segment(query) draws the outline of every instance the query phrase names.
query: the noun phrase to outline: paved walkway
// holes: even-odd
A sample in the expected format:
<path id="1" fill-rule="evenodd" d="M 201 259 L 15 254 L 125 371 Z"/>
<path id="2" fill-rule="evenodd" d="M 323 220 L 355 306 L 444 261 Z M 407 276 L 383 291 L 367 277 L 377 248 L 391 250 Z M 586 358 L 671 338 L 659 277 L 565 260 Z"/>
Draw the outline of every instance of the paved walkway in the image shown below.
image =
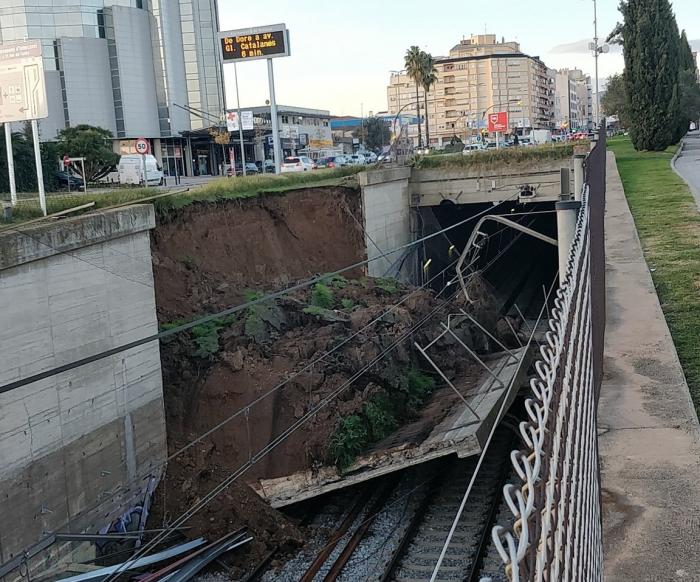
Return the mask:
<path id="1" fill-rule="evenodd" d="M 688 184 L 693 194 L 699 209 L 700 209 L 700 131 L 695 131 L 687 134 L 684 140 L 683 147 L 675 162 L 675 169 Z"/>
<path id="2" fill-rule="evenodd" d="M 602 467 L 604 546 L 606 582 L 700 580 L 700 447 L 698 423 L 679 362 L 647 268 L 612 153 L 608 153 L 606 226 L 607 322 L 605 345 L 605 372 L 599 405 L 599 443 Z"/>

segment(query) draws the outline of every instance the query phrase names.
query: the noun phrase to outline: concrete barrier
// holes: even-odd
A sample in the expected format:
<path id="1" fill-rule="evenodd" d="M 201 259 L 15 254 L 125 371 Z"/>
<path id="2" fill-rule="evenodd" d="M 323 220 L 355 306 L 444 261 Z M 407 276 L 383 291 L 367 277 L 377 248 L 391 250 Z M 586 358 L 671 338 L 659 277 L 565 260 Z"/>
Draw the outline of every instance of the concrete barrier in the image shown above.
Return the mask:
<path id="1" fill-rule="evenodd" d="M 151 472 L 166 456 L 165 427 L 159 345 L 154 342 L 0 394 L 0 563 L 49 532 L 68 529 L 72 531 L 97 530 L 130 506 L 141 502 Z M 153 206 L 140 205 L 0 232 L 0 386 L 157 332 L 149 232 L 155 225 Z"/>

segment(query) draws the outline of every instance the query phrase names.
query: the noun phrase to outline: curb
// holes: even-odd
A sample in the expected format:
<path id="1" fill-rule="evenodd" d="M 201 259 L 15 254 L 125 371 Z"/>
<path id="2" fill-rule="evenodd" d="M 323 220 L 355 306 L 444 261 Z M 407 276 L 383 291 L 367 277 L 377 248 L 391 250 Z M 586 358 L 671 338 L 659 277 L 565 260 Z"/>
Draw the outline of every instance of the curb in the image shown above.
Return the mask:
<path id="1" fill-rule="evenodd" d="M 699 211 L 700 211 L 700 191 L 691 184 L 678 170 L 676 166 L 676 162 L 682 153 L 685 145 L 685 141 L 688 134 L 685 135 L 681 141 L 678 149 L 674 155 L 670 163 L 671 167 L 676 174 L 682 179 L 689 189 L 691 194 L 695 201 Z"/>

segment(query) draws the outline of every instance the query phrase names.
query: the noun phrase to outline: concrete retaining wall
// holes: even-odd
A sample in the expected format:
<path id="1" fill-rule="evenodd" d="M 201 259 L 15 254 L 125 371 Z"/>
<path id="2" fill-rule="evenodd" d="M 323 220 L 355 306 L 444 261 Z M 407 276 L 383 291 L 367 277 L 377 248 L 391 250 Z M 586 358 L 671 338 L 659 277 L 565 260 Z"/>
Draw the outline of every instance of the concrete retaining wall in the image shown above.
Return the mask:
<path id="1" fill-rule="evenodd" d="M 411 265 L 410 258 L 404 261 L 405 252 L 396 252 L 382 258 L 382 255 L 412 241 L 410 215 L 409 182 L 412 169 L 405 167 L 363 172 L 358 175 L 362 192 L 362 200 L 365 229 L 367 256 L 370 261 L 368 265 L 368 275 L 376 277 L 389 276 L 409 281 L 411 277 Z"/>
<path id="2" fill-rule="evenodd" d="M 165 458 L 166 448 L 160 356 L 157 341 L 1 394 L 0 402 L 0 562 L 12 558 L 19 550 L 37 541 L 45 532 L 97 530 L 142 498 L 151 470 Z M 48 224 L 0 233 L 0 386 L 157 332 L 149 231 L 156 225 L 152 206 L 144 205 L 113 210 Z"/>

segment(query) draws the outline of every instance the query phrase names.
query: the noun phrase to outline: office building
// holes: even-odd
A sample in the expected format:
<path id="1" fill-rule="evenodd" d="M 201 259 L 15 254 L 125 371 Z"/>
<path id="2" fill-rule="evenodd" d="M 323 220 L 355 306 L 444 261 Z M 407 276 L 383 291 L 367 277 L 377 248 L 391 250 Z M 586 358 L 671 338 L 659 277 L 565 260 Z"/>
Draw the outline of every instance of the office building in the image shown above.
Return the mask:
<path id="1" fill-rule="evenodd" d="M 587 131 L 593 127 L 594 109 L 591 78 L 578 69 L 564 69 L 550 72 L 555 78 L 554 114 L 555 128 L 566 131 Z"/>
<path id="2" fill-rule="evenodd" d="M 485 34 L 463 39 L 451 49 L 448 56 L 436 57 L 437 81 L 428 94 L 428 117 L 431 147 L 442 147 L 456 136 L 462 139 L 486 126 L 486 115 L 493 111 L 508 111 L 510 131 L 525 133 L 532 128 L 551 128 L 553 121 L 553 83 L 543 62 L 537 57 L 522 53 L 517 42 L 498 41 L 495 34 Z M 388 109 L 391 114 L 410 113 L 417 115 L 415 83 L 402 71 L 392 73 L 387 91 Z M 417 144 L 417 123 L 409 126 L 409 135 Z M 424 92 L 420 87 L 418 99 L 423 117 Z"/>
<path id="3" fill-rule="evenodd" d="M 68 1 L 26 0 L 0 0 L 0 43 L 34 39 L 42 41 L 49 110 L 49 117 L 40 121 L 41 139 L 51 140 L 65 127 L 86 123 L 110 130 L 115 138 L 115 152 L 132 154 L 134 137 L 149 138 L 154 153 L 162 162 L 167 173 L 173 174 L 177 163 L 179 174 L 192 172 L 192 157 L 180 133 L 210 125 L 222 116 L 224 108 L 222 72 L 217 45 L 218 17 L 216 0 L 74 0 Z"/>

